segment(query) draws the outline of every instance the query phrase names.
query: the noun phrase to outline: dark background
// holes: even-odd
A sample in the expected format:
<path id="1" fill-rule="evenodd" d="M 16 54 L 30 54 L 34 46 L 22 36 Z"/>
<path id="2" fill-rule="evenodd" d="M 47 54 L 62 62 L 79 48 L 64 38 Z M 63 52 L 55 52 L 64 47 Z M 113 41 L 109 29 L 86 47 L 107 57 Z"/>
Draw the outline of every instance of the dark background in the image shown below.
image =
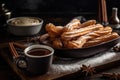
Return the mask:
<path id="1" fill-rule="evenodd" d="M 23 13 L 23 15 L 26 14 L 39 14 L 43 15 L 58 16 L 62 16 L 77 15 L 96 15 L 98 10 L 98 0 L 1 0 L 1 3 L 5 3 L 6 5 L 13 13 L 14 14 L 22 15 Z M 111 15 L 111 11 L 112 7 L 116 7 L 120 8 L 120 0 L 106 0 L 107 6 L 108 16 Z M 120 14 L 120 9 L 119 12 Z"/>
<path id="2" fill-rule="evenodd" d="M 62 12 L 73 13 L 87 12 L 91 12 L 96 11 L 97 7 L 97 0 L 3 0 L 2 2 L 6 3 L 9 8 L 15 12 L 17 11 L 18 12 L 22 12 L 20 11 L 25 12 L 40 12 L 38 13 L 47 12 L 52 12 L 53 14 L 53 12 L 57 13 L 55 12 L 59 13 L 57 12 L 64 13 Z"/>

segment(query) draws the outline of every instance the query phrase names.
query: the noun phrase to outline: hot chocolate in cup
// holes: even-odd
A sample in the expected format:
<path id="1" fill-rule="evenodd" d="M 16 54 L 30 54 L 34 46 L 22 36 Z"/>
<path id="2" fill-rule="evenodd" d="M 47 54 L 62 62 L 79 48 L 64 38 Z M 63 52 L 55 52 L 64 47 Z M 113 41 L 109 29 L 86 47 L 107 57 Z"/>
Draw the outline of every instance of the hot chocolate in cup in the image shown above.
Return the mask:
<path id="1" fill-rule="evenodd" d="M 24 50 L 25 58 L 27 66 L 26 68 L 28 72 L 29 71 L 31 74 L 36 75 L 41 75 L 47 73 L 52 63 L 52 61 L 54 50 L 53 48 L 45 45 L 41 45 L 37 44 L 38 45 L 32 45 L 28 47 Z"/>

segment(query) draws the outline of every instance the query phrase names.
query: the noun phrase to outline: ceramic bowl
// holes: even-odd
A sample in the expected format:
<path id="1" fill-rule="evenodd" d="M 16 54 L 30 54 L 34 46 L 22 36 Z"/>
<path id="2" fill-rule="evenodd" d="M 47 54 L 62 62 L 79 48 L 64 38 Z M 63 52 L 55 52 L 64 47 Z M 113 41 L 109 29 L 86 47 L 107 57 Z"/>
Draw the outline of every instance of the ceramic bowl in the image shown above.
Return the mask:
<path id="1" fill-rule="evenodd" d="M 8 31 L 14 35 L 19 36 L 31 36 L 39 33 L 42 27 L 43 21 L 43 19 L 36 17 L 14 17 L 16 18 L 12 18 L 8 20 L 7 19 Z"/>

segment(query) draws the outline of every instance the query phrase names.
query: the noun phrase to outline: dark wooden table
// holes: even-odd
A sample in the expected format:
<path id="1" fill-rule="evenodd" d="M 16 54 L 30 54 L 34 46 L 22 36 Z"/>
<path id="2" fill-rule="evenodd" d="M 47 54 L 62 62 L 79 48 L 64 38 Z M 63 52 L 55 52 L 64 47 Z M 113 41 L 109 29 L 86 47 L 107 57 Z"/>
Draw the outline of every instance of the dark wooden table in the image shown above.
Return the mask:
<path id="1" fill-rule="evenodd" d="M 0 54 L 4 61 L 6 61 L 9 67 L 8 69 L 9 69 L 15 73 L 13 77 L 18 76 L 18 80 L 20 77 L 20 79 L 25 80 L 54 80 L 52 79 L 57 80 L 74 80 L 72 79 L 79 80 L 85 80 L 89 78 L 89 80 L 101 80 L 101 73 L 104 72 L 112 72 L 119 73 L 120 69 L 120 53 L 119 56 L 117 52 L 117 54 L 113 54 L 115 56 L 109 56 L 112 58 L 108 58 L 107 54 L 108 55 L 113 55 L 111 54 L 109 54 L 103 53 L 106 54 L 106 58 L 103 58 L 103 62 L 99 61 L 98 59 L 100 59 L 105 56 L 101 52 L 101 56 L 96 56 L 88 58 L 81 60 L 82 59 L 72 60 L 60 60 L 62 59 L 56 60 L 53 64 L 52 69 L 49 70 L 49 72 L 43 75 L 35 76 L 30 75 L 26 74 L 27 73 L 20 69 L 19 69 L 14 62 L 13 57 L 12 57 L 8 47 L 8 44 L 6 43 L 1 45 L 4 47 L 1 47 L 0 52 Z M 88 77 L 84 79 L 82 77 L 80 74 L 80 68 L 82 64 L 90 64 L 96 68 L 98 72 L 94 75 L 90 77 Z M 98 60 L 97 62 L 93 61 L 95 60 Z M 71 70 L 72 69 L 74 70 Z"/>

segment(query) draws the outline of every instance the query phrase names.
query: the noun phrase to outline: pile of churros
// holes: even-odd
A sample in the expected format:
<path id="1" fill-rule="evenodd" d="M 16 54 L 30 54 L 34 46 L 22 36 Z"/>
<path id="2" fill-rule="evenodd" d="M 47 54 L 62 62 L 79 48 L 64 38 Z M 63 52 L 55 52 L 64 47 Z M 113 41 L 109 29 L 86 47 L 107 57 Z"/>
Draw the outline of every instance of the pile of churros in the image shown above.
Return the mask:
<path id="1" fill-rule="evenodd" d="M 119 37 L 118 33 L 112 31 L 112 28 L 108 26 L 105 27 L 101 24 L 96 23 L 96 20 L 89 20 L 83 23 L 79 22 L 81 21 L 77 19 L 74 19 L 69 22 L 69 23 L 64 26 L 57 26 L 52 23 L 50 23 L 46 24 L 45 28 L 47 32 L 46 35 L 49 36 L 49 40 L 52 46 L 52 47 L 60 49 L 63 48 L 71 49 L 75 49 L 87 47 L 93 46 L 99 44 L 103 42 L 107 42 L 108 41 Z"/>

